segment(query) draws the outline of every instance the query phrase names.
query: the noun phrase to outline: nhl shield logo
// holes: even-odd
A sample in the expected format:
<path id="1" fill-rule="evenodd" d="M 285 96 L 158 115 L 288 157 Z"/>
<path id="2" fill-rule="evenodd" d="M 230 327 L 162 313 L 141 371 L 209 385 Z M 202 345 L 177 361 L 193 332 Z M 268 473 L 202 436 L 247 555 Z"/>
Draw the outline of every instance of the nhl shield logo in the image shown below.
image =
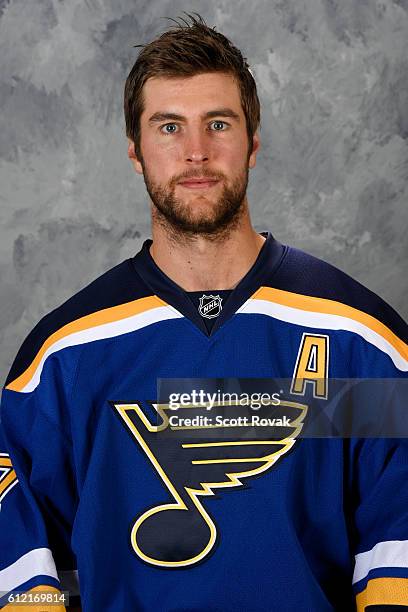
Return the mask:
<path id="1" fill-rule="evenodd" d="M 199 313 L 204 317 L 209 319 L 214 318 L 218 316 L 222 309 L 221 303 L 223 299 L 218 295 L 204 295 L 200 297 Z"/>

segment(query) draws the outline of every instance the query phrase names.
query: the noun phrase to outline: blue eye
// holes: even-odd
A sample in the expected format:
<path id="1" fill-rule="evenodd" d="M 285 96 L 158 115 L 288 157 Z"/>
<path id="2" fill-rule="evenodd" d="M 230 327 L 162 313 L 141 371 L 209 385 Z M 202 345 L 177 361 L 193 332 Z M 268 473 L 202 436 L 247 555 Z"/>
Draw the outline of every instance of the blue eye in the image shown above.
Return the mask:
<path id="1" fill-rule="evenodd" d="M 213 127 L 214 126 L 214 130 L 217 131 L 222 131 L 222 127 L 225 127 L 227 125 L 226 122 L 217 120 L 217 121 L 212 122 Z M 215 126 L 220 126 L 221 124 L 221 129 L 220 129 L 216 127 Z"/>
<path id="2" fill-rule="evenodd" d="M 160 128 L 160 131 L 164 131 L 162 132 L 166 134 L 171 134 L 175 133 L 176 130 L 175 129 L 167 130 L 167 128 L 174 128 L 178 127 L 173 123 L 169 123 L 164 125 Z"/>

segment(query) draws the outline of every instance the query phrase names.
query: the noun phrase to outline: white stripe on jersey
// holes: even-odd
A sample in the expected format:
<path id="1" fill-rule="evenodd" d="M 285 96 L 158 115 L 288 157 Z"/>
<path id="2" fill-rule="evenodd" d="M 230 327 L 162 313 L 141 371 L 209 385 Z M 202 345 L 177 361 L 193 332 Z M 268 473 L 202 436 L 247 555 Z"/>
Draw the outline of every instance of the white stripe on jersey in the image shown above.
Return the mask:
<path id="1" fill-rule="evenodd" d="M 322 330 L 328 329 L 349 331 L 357 334 L 368 342 L 375 346 L 390 357 L 394 364 L 399 370 L 408 371 L 408 361 L 384 338 L 379 334 L 365 325 L 351 318 L 345 317 L 338 315 L 307 311 L 262 299 L 249 299 L 245 304 L 238 309 L 237 313 L 246 314 L 261 314 L 275 318 L 285 322 L 299 325 L 305 327 L 310 327 Z"/>
<path id="2" fill-rule="evenodd" d="M 46 359 L 52 354 L 62 349 L 69 347 L 83 344 L 97 340 L 119 336 L 165 320 L 180 318 L 184 316 L 171 306 L 160 306 L 126 318 L 92 327 L 76 332 L 70 334 L 52 344 L 44 354 L 30 381 L 20 391 L 24 393 L 28 393 L 34 390 L 38 386 L 42 370 Z"/>
<path id="3" fill-rule="evenodd" d="M 353 584 L 358 582 L 366 577 L 372 569 L 392 567 L 395 568 L 408 568 L 408 540 L 395 541 L 388 541 L 380 542 L 374 546 L 371 550 L 356 555 L 355 560 L 355 566 L 353 578 Z"/>
<path id="4" fill-rule="evenodd" d="M 38 548 L 30 551 L 21 557 L 12 564 L 0 571 L 0 592 L 7 593 L 17 588 L 34 577 L 42 575 L 49 576 L 58 580 L 58 577 L 53 557 L 50 549 L 46 548 Z"/>

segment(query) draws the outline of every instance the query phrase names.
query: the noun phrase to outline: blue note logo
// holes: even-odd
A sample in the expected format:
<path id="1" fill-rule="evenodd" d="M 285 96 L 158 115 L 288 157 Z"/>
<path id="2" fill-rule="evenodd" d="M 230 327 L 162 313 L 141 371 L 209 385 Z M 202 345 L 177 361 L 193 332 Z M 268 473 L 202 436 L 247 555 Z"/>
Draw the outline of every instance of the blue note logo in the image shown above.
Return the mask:
<path id="1" fill-rule="evenodd" d="M 222 298 L 218 295 L 207 295 L 203 294 L 200 298 L 200 304 L 198 309 L 201 316 L 209 319 L 216 318 L 220 313 L 222 309 L 222 304 L 221 306 Z"/>
<path id="2" fill-rule="evenodd" d="M 197 426 L 173 425 L 173 412 L 169 404 L 136 401 L 132 403 L 118 402 L 109 402 L 120 420 L 140 448 L 145 453 L 164 486 L 163 502 L 146 508 L 131 525 L 131 545 L 138 557 L 149 565 L 176 569 L 194 565 L 207 559 L 216 549 L 218 538 L 216 523 L 205 507 L 204 501 L 207 496 L 216 495 L 218 490 L 243 487 L 247 478 L 260 475 L 271 469 L 274 464 L 294 446 L 303 426 L 308 406 L 285 400 L 277 406 L 270 405 L 258 410 L 259 417 L 273 416 L 288 424 L 282 427 L 254 427 L 249 419 L 246 426 L 231 425 L 226 433 L 225 428 L 210 424 L 217 422 L 217 416 L 225 414 L 225 405 L 216 405 L 211 409 L 212 419 L 208 426 L 201 421 Z M 196 413 L 196 405 L 182 407 L 183 414 L 193 417 Z M 245 410 L 240 407 L 241 415 Z"/>

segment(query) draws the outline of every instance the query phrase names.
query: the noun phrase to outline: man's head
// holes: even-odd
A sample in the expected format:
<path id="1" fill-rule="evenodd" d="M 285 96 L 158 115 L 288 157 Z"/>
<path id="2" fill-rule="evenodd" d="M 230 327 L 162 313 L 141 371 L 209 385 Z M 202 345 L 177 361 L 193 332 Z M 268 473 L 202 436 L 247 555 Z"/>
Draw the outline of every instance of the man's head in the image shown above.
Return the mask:
<path id="1" fill-rule="evenodd" d="M 186 234 L 204 234 L 209 237 L 217 235 L 238 220 L 244 208 L 249 168 L 254 166 L 259 145 L 258 129 L 260 117 L 260 109 L 255 82 L 240 51 L 231 44 L 226 37 L 207 26 L 202 19 L 189 16 L 192 24 L 179 25 L 164 33 L 156 40 L 144 46 L 126 81 L 124 106 L 130 157 L 137 172 L 143 174 L 148 192 L 154 205 L 153 213 L 156 219 Z M 193 179 L 211 178 L 214 183 L 200 186 L 180 183 Z"/>

